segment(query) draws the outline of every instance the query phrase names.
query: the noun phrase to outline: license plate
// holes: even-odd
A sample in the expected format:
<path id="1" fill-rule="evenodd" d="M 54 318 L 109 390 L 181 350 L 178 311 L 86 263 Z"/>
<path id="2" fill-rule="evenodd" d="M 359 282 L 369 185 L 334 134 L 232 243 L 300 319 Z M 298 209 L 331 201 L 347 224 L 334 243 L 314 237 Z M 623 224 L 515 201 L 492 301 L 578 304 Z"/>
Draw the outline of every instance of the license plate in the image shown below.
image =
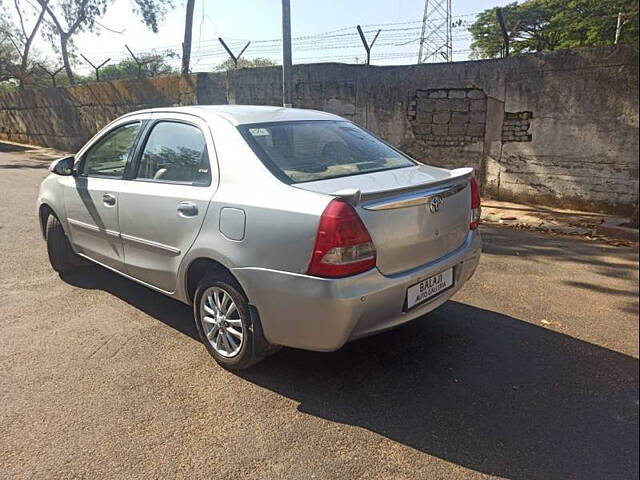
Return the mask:
<path id="1" fill-rule="evenodd" d="M 407 310 L 412 308 L 417 305 L 425 302 L 441 293 L 454 285 L 453 268 L 450 268 L 409 287 L 407 290 L 406 306 Z"/>

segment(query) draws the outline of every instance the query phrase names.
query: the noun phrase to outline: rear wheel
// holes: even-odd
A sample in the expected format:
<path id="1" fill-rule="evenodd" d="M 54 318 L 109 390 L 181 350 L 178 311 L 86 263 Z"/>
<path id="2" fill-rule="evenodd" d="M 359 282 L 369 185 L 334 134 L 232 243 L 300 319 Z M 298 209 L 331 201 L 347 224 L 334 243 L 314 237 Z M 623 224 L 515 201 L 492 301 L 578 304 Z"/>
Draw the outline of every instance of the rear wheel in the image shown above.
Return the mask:
<path id="1" fill-rule="evenodd" d="M 46 225 L 46 237 L 48 257 L 51 265 L 56 272 L 63 274 L 71 272 L 81 264 L 81 259 L 73 250 L 70 243 L 58 218 L 53 214 L 48 217 Z"/>
<path id="2" fill-rule="evenodd" d="M 241 369 L 246 368 L 260 361 L 275 349 L 263 338 L 260 322 L 257 316 L 252 314 L 247 298 L 235 279 L 225 274 L 218 275 L 206 275 L 199 283 L 194 298 L 194 315 L 197 329 L 201 340 L 209 352 L 220 365 L 228 369 Z"/>

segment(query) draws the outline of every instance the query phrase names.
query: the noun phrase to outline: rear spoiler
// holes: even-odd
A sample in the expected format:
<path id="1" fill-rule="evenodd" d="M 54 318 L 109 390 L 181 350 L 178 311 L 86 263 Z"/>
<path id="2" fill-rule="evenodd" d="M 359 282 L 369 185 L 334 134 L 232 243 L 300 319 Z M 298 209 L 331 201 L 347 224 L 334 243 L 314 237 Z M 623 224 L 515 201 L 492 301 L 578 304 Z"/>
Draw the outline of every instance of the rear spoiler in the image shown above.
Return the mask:
<path id="1" fill-rule="evenodd" d="M 460 168 L 451 171 L 451 176 L 444 180 L 416 186 L 409 190 L 405 189 L 399 190 L 398 189 L 379 192 L 359 196 L 359 201 L 364 201 L 362 208 L 375 211 L 410 207 L 418 205 L 426 205 L 433 198 L 437 196 L 444 198 L 458 193 L 467 187 L 473 174 L 473 168 Z"/>
<path id="2" fill-rule="evenodd" d="M 361 190 L 357 189 L 344 189 L 328 194 L 342 200 L 346 202 L 355 207 L 360 203 L 362 195 Z"/>

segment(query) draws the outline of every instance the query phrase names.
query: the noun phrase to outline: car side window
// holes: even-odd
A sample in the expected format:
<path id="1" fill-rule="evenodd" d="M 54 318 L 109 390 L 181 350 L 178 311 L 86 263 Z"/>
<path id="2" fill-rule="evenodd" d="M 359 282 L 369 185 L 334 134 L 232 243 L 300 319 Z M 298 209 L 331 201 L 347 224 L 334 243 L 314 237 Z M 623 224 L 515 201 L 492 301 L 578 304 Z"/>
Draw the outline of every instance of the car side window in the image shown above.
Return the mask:
<path id="1" fill-rule="evenodd" d="M 80 176 L 100 176 L 118 178 L 122 178 L 124 173 L 128 158 L 136 139 L 141 126 L 140 122 L 136 122 L 123 125 L 112 130 L 106 134 L 91 147 L 83 156 L 80 172 Z"/>
<path id="2" fill-rule="evenodd" d="M 150 181 L 187 184 L 203 186 L 210 186 L 211 176 L 207 148 L 205 138 L 201 130 L 197 127 L 190 124 L 168 121 L 160 121 L 154 125 L 148 137 L 141 156 L 136 178 Z"/>

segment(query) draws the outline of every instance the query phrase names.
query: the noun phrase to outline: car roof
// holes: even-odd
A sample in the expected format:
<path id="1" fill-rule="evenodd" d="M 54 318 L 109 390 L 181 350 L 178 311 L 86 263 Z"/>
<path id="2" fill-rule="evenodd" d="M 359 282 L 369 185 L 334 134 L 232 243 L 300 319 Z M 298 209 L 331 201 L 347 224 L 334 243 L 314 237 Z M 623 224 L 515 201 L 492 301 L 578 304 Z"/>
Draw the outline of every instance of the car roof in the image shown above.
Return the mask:
<path id="1" fill-rule="evenodd" d="M 179 113 L 195 115 L 204 118 L 212 116 L 220 117 L 225 119 L 234 125 L 290 121 L 319 120 L 345 120 L 336 115 L 325 112 L 314 110 L 291 108 L 276 106 L 230 105 L 196 105 L 190 106 L 159 108 L 148 109 L 131 113 L 129 114 L 158 112 L 169 113 Z"/>

